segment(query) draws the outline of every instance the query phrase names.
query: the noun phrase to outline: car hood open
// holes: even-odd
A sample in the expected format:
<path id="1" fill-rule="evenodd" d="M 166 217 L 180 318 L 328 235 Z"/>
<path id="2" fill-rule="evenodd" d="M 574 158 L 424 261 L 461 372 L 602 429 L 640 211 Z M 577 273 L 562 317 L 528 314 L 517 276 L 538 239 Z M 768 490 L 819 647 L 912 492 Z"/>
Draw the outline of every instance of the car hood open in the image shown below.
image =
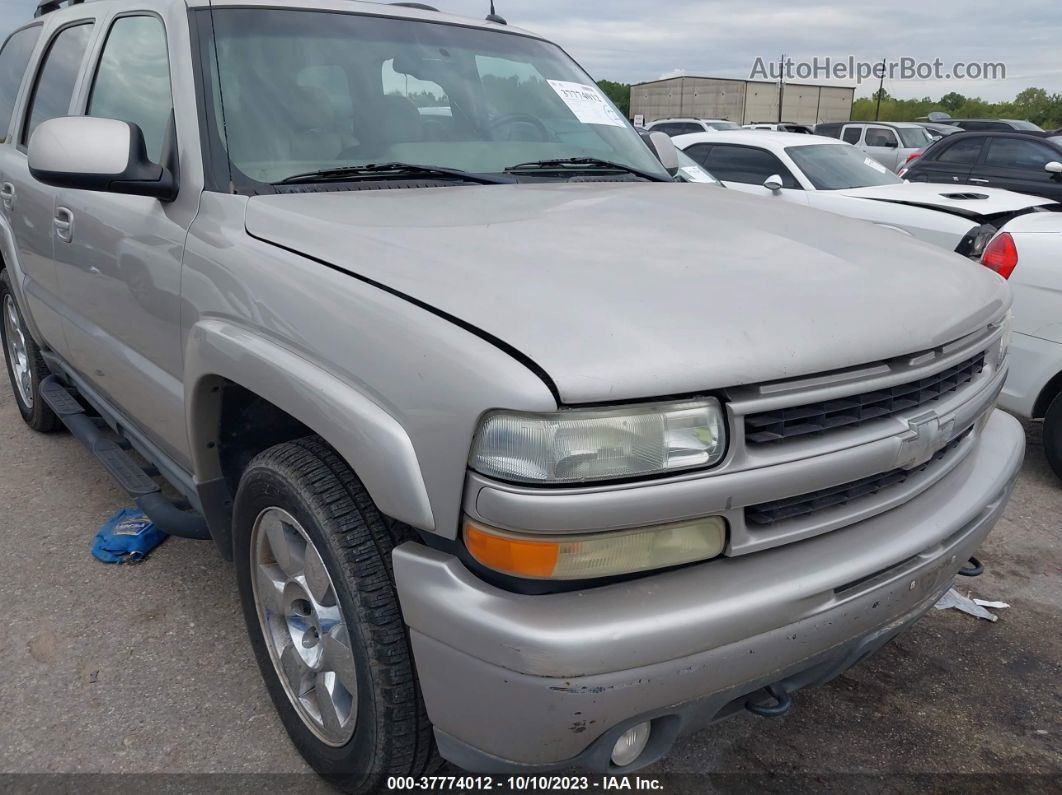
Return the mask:
<path id="1" fill-rule="evenodd" d="M 980 222 L 1002 214 L 1010 214 L 1036 207 L 1056 204 L 1049 199 L 1004 190 L 964 184 L 942 184 L 913 182 L 888 185 L 840 190 L 846 196 L 938 209 Z"/>
<path id="2" fill-rule="evenodd" d="M 566 405 L 687 394 L 838 369 L 933 348 L 989 324 L 1011 300 L 1002 279 L 958 256 L 860 221 L 704 186 L 657 183 L 548 183 L 286 194 L 254 197 L 247 202 L 246 227 L 249 234 L 395 291 L 515 348 L 548 374 Z"/>

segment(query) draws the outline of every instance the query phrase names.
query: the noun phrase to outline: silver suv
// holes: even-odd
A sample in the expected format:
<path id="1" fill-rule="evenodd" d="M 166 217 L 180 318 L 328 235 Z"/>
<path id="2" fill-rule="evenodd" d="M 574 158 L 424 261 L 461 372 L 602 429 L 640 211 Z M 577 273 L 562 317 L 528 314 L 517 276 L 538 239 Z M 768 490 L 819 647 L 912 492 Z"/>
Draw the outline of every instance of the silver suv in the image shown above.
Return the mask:
<path id="1" fill-rule="evenodd" d="M 271 697 L 294 743 L 316 770 L 350 790 L 367 793 L 434 768 L 441 756 L 473 772 L 632 771 L 661 759 L 679 736 L 746 708 L 765 716 L 784 713 L 798 688 L 827 682 L 909 626 L 941 596 L 1001 516 L 1024 451 L 1021 425 L 993 408 L 1006 372 L 1010 296 L 1003 280 L 957 256 L 855 221 L 672 180 L 673 152 L 655 136 L 659 159 L 570 58 L 552 43 L 499 22 L 452 18 L 428 9 L 327 0 L 104 0 L 42 7 L 41 16 L 12 35 L 0 53 L 0 238 L 4 352 L 22 417 L 38 432 L 68 426 L 164 531 L 213 541 L 234 566 L 252 645 Z"/>

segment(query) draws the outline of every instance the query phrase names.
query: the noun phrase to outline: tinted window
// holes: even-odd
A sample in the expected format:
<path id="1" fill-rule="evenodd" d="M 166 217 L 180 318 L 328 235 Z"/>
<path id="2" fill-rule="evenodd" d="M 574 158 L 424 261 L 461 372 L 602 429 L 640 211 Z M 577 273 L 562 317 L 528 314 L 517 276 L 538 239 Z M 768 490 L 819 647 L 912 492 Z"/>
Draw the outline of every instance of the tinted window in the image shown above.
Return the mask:
<path id="1" fill-rule="evenodd" d="M 860 139 L 862 128 L 858 127 L 846 127 L 843 132 L 842 139 L 846 142 L 852 144 L 857 144 Z"/>
<path id="2" fill-rule="evenodd" d="M 1000 130 L 1007 129 L 1007 125 L 1002 123 L 990 122 L 967 121 L 957 123 L 961 128 L 970 131 Z"/>
<path id="3" fill-rule="evenodd" d="M 989 147 L 985 165 L 989 166 L 1042 171 L 1047 163 L 1058 159 L 1059 156 L 1046 146 L 1031 141 L 1011 138 L 994 138 L 989 141 Z"/>
<path id="4" fill-rule="evenodd" d="M 154 17 L 121 17 L 114 24 L 108 36 L 95 79 L 87 115 L 135 123 L 143 130 L 149 157 L 157 163 L 161 158 L 162 150 L 172 111 L 170 77 L 165 32 L 161 21 Z"/>
<path id="5" fill-rule="evenodd" d="M 955 141 L 945 148 L 935 159 L 942 162 L 964 165 L 973 165 L 978 161 L 983 145 L 983 138 L 978 137 Z"/>
<path id="6" fill-rule="evenodd" d="M 707 165 L 708 159 L 713 145 L 709 144 L 694 144 L 683 151 L 699 164 L 703 166 Z"/>
<path id="7" fill-rule="evenodd" d="M 836 138 L 840 138 L 841 125 L 829 123 L 831 124 L 820 124 L 815 126 L 814 130 L 815 134 Z"/>
<path id="8" fill-rule="evenodd" d="M 30 108 L 29 121 L 23 133 L 22 142 L 26 144 L 37 127 L 44 121 L 68 115 L 70 104 L 84 54 L 93 28 L 91 24 L 82 24 L 62 30 L 51 44 L 40 72 Z"/>
<path id="9" fill-rule="evenodd" d="M 772 175 L 781 176 L 784 188 L 800 188 L 789 171 L 775 155 L 763 149 L 733 145 L 715 144 L 702 164 L 720 180 L 760 185 Z"/>
<path id="10" fill-rule="evenodd" d="M 5 141 L 17 95 L 33 50 L 41 31 L 40 25 L 14 33 L 8 40 L 0 53 L 0 142 Z"/>
<path id="11" fill-rule="evenodd" d="M 883 128 L 868 128 L 865 137 L 865 145 L 869 147 L 898 147 L 898 142 L 895 133 L 891 130 Z"/>

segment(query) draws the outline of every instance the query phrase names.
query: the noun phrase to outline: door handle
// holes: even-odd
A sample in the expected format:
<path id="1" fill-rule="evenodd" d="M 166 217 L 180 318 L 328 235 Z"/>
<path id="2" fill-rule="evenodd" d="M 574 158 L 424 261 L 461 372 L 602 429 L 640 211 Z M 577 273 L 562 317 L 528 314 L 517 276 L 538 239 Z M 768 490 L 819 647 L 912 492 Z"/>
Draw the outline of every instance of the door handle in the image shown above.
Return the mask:
<path id="1" fill-rule="evenodd" d="M 0 201 L 2 201 L 4 208 L 9 211 L 13 209 L 16 196 L 15 186 L 9 182 L 5 182 L 0 187 Z"/>
<path id="2" fill-rule="evenodd" d="M 65 242 L 71 242 L 73 234 L 74 217 L 72 211 L 64 207 L 58 207 L 55 212 L 54 225 L 57 237 Z"/>
<path id="3" fill-rule="evenodd" d="M 969 178 L 969 182 L 973 183 L 984 184 L 989 184 L 990 181 L 988 179 L 978 178 Z"/>

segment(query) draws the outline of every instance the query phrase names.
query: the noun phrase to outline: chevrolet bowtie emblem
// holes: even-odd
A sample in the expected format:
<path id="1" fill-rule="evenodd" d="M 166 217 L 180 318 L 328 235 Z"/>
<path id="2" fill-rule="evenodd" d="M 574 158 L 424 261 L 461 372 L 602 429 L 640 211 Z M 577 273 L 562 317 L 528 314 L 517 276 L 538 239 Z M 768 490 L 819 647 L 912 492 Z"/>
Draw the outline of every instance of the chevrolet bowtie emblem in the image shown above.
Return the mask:
<path id="1" fill-rule="evenodd" d="M 934 412 L 929 412 L 910 420 L 908 431 L 901 436 L 901 445 L 897 460 L 897 468 L 913 469 L 926 463 L 940 450 L 946 446 L 953 436 L 954 426 L 954 418 L 943 422 Z"/>

